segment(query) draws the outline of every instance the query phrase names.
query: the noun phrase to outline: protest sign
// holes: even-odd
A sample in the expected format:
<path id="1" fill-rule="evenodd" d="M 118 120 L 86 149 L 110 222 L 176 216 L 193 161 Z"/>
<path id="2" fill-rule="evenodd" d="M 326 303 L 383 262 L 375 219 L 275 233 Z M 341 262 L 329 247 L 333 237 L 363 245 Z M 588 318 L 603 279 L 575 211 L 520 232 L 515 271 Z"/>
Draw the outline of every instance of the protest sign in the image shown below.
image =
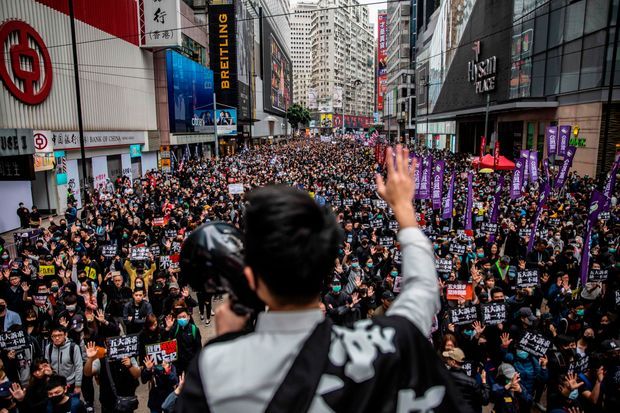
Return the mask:
<path id="1" fill-rule="evenodd" d="M 167 270 L 171 265 L 171 259 L 169 255 L 163 255 L 159 257 L 159 266 L 161 270 Z"/>
<path id="2" fill-rule="evenodd" d="M 478 319 L 477 310 L 477 306 L 468 306 L 466 307 L 459 307 L 453 308 L 449 310 L 450 320 L 451 324 L 460 325 L 468 324 L 472 323 Z"/>
<path id="3" fill-rule="evenodd" d="M 53 265 L 41 265 L 39 268 L 39 274 L 46 276 L 48 276 L 55 275 L 56 271 L 55 270 L 55 266 Z"/>
<path id="4" fill-rule="evenodd" d="M 588 355 L 582 356 L 576 355 L 577 359 L 574 360 L 569 363 L 568 370 L 569 373 L 579 373 L 583 372 L 589 368 L 589 357 Z"/>
<path id="5" fill-rule="evenodd" d="M 494 325 L 502 323 L 507 320 L 507 313 L 506 304 L 502 302 L 493 302 L 489 303 L 483 304 L 481 306 L 482 320 L 485 324 L 490 325 Z"/>
<path id="6" fill-rule="evenodd" d="M 464 360 L 461 367 L 463 371 L 467 376 L 471 377 L 472 375 L 473 367 L 473 363 L 472 361 Z"/>
<path id="7" fill-rule="evenodd" d="M 531 229 L 527 228 L 520 228 L 519 231 L 519 237 L 524 238 L 529 236 L 531 232 Z"/>
<path id="8" fill-rule="evenodd" d="M 602 220 L 606 221 L 610 219 L 610 212 L 601 212 L 598 217 L 601 221 Z"/>
<path id="9" fill-rule="evenodd" d="M 452 270 L 453 264 L 451 259 L 438 259 L 436 263 L 437 272 L 442 273 L 450 273 Z"/>
<path id="10" fill-rule="evenodd" d="M 160 246 L 158 245 L 154 245 L 150 247 L 149 248 L 149 249 L 151 253 L 155 257 L 159 257 L 161 252 L 160 250 Z"/>
<path id="11" fill-rule="evenodd" d="M 385 209 L 387 207 L 387 203 L 385 200 L 381 199 L 377 199 L 373 200 L 373 202 L 376 207 L 381 209 Z"/>
<path id="12" fill-rule="evenodd" d="M 397 231 L 399 229 L 399 225 L 397 221 L 393 220 L 391 220 L 388 227 L 390 230 Z"/>
<path id="13" fill-rule="evenodd" d="M 450 283 L 446 285 L 447 289 L 446 294 L 446 299 L 449 300 L 460 300 L 458 299 L 471 300 L 472 298 L 472 286 L 470 283 L 458 282 Z"/>
<path id="14" fill-rule="evenodd" d="M 135 357 L 139 355 L 138 346 L 138 334 L 130 334 L 132 335 L 119 336 L 107 338 L 106 341 L 107 356 L 109 360 L 121 360 L 127 357 Z"/>
<path id="15" fill-rule="evenodd" d="M 26 340 L 25 335 L 23 329 L 18 331 L 8 331 L 0 333 L 0 349 L 9 351 L 12 350 L 20 350 L 26 347 Z"/>
<path id="16" fill-rule="evenodd" d="M 170 261 L 171 261 L 170 265 L 170 269 L 173 270 L 179 269 L 180 267 L 180 254 L 178 253 L 170 256 Z"/>
<path id="17" fill-rule="evenodd" d="M 171 246 L 171 251 L 176 253 L 180 253 L 181 249 L 181 243 L 177 241 L 174 241 Z"/>
<path id="18" fill-rule="evenodd" d="M 390 236 L 382 236 L 384 237 L 379 237 L 379 245 L 386 247 L 390 247 L 394 245 L 394 238 Z"/>
<path id="19" fill-rule="evenodd" d="M 244 193 L 244 189 L 243 184 L 239 183 L 232 183 L 234 184 L 229 184 L 228 187 L 229 194 L 235 195 L 236 194 L 242 194 Z"/>
<path id="20" fill-rule="evenodd" d="M 364 206 L 370 206 L 372 204 L 371 199 L 367 198 L 363 198 L 361 201 L 361 204 Z"/>
<path id="21" fill-rule="evenodd" d="M 549 226 L 553 228 L 558 227 L 561 225 L 561 220 L 558 218 L 550 218 L 548 221 Z"/>
<path id="22" fill-rule="evenodd" d="M 370 220 L 370 225 L 371 227 L 376 229 L 377 228 L 382 228 L 383 226 L 383 220 L 381 219 L 372 219 L 374 220 Z"/>
<path id="23" fill-rule="evenodd" d="M 349 207 L 354 205 L 354 200 L 352 199 L 344 199 L 343 201 L 343 205 L 345 206 L 349 206 Z"/>
<path id="24" fill-rule="evenodd" d="M 492 234 L 496 234 L 498 229 L 498 224 L 495 224 L 487 222 L 483 222 L 481 226 L 481 230 L 483 233 Z"/>
<path id="25" fill-rule="evenodd" d="M 153 218 L 153 226 L 158 226 L 160 227 L 165 225 L 165 218 L 163 217 L 157 217 Z"/>
<path id="26" fill-rule="evenodd" d="M 117 246 L 115 245 L 104 245 L 102 248 L 102 255 L 107 258 L 112 258 L 116 256 L 117 252 Z"/>
<path id="27" fill-rule="evenodd" d="M 449 252 L 452 254 L 459 255 L 463 255 L 466 251 L 467 246 L 463 244 L 457 243 L 451 243 L 449 247 Z"/>
<path id="28" fill-rule="evenodd" d="M 46 305 L 48 298 L 48 294 L 33 294 L 32 296 L 34 304 L 38 307 L 42 307 Z"/>
<path id="29" fill-rule="evenodd" d="M 401 290 L 402 276 L 397 276 L 394 280 L 393 292 L 396 294 L 400 293 Z"/>
<path id="30" fill-rule="evenodd" d="M 531 332 L 526 331 L 519 341 L 518 346 L 521 349 L 537 357 L 541 357 L 546 354 L 551 345 L 551 341 L 543 336 L 539 334 Z"/>
<path id="31" fill-rule="evenodd" d="M 173 340 L 157 343 L 145 345 L 145 351 L 148 356 L 151 356 L 155 363 L 155 364 L 160 365 L 163 361 L 170 363 L 177 360 L 177 342 L 175 338 Z"/>
<path id="32" fill-rule="evenodd" d="M 530 287 L 539 286 L 539 275 L 537 269 L 530 269 L 528 270 L 517 271 L 517 279 L 516 283 L 517 287 L 525 288 Z"/>
<path id="33" fill-rule="evenodd" d="M 402 256 L 401 251 L 397 249 L 393 253 L 393 261 L 397 264 L 401 264 L 402 262 Z"/>
<path id="34" fill-rule="evenodd" d="M 603 282 L 607 280 L 608 276 L 608 269 L 591 269 L 588 275 L 588 282 Z"/>
<path id="35" fill-rule="evenodd" d="M 149 249 L 145 247 L 133 247 L 131 251 L 130 259 L 133 261 L 143 261 L 147 259 L 149 251 Z"/>
<path id="36" fill-rule="evenodd" d="M 175 238 L 177 235 L 177 230 L 175 229 L 166 229 L 164 232 L 164 236 L 167 238 Z"/>

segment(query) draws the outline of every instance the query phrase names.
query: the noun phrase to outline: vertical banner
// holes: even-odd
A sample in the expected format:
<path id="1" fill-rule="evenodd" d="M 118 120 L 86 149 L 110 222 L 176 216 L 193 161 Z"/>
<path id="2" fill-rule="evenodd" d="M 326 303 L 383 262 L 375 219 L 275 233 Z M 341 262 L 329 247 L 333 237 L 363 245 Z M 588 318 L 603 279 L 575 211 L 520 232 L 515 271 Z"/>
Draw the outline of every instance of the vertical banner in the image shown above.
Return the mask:
<path id="1" fill-rule="evenodd" d="M 378 14 L 378 34 L 377 57 L 377 111 L 384 111 L 384 96 L 387 85 L 387 45 L 388 36 L 387 19 L 387 14 L 385 11 Z"/>
<path id="2" fill-rule="evenodd" d="M 528 168 L 530 172 L 530 181 L 534 183 L 538 181 L 538 152 L 533 150 L 529 152 L 529 156 L 528 161 L 529 166 Z"/>
<path id="3" fill-rule="evenodd" d="M 548 126 L 545 131 L 547 146 L 547 155 L 550 156 L 557 154 L 557 142 L 558 126 Z"/>
<path id="4" fill-rule="evenodd" d="M 68 190 L 71 189 L 72 193 L 75 198 L 77 203 L 76 208 L 80 209 L 82 207 L 81 192 L 81 181 L 79 177 L 78 160 L 67 160 L 66 164 L 67 166 L 66 170 L 67 172 L 67 182 Z M 65 193 L 65 203 L 66 201 L 67 193 Z"/>
<path id="5" fill-rule="evenodd" d="M 429 199 L 431 195 L 431 177 L 432 165 L 433 161 L 432 156 L 428 156 L 423 158 L 422 157 L 423 169 L 421 173 L 420 184 L 419 199 Z"/>
<path id="6" fill-rule="evenodd" d="M 496 185 L 492 208 L 490 218 L 490 223 L 496 224 L 498 220 L 499 214 L 499 208 L 501 201 L 501 196 L 503 188 L 504 182 L 504 177 L 500 176 Z"/>
<path id="7" fill-rule="evenodd" d="M 561 125 L 559 128 L 559 133 L 557 150 L 557 154 L 561 156 L 566 156 L 569 144 L 569 137 L 571 129 L 571 125 Z"/>
<path id="8" fill-rule="evenodd" d="M 590 252 L 591 232 L 597 221 L 599 215 L 602 210 L 603 205 L 607 203 L 607 199 L 603 194 L 596 190 L 592 191 L 591 201 L 589 207 L 589 212 L 588 219 L 586 223 L 586 234 L 583 247 L 580 271 L 580 277 L 582 285 L 585 285 L 588 276 Z"/>
<path id="9" fill-rule="evenodd" d="M 494 154 L 494 169 L 496 169 L 498 164 L 499 164 L 500 152 L 500 143 L 498 139 L 495 143 Z"/>
<path id="10" fill-rule="evenodd" d="M 433 167 L 432 190 L 432 199 L 433 209 L 437 210 L 441 209 L 442 204 L 443 182 L 445 164 L 445 160 L 439 160 Z"/>
<path id="11" fill-rule="evenodd" d="M 332 100 L 334 109 L 335 108 L 342 108 L 343 106 L 343 90 L 341 86 L 336 86 L 335 85 Z"/>
<path id="12" fill-rule="evenodd" d="M 148 48 L 157 47 L 172 47 L 181 46 L 182 42 L 181 30 L 181 23 L 180 0 L 168 0 L 164 1 L 158 0 L 139 0 L 143 7 L 139 7 L 142 23 L 140 37 L 140 47 Z"/>
<path id="13" fill-rule="evenodd" d="M 549 160 L 546 158 L 542 161 L 543 165 L 544 178 L 546 182 L 550 182 L 549 164 Z"/>
<path id="14" fill-rule="evenodd" d="M 451 219 L 453 214 L 453 202 L 454 190 L 455 176 L 455 172 L 452 172 L 449 184 L 447 196 L 445 198 L 444 197 L 442 219 Z"/>
<path id="15" fill-rule="evenodd" d="M 530 173 L 529 168 L 529 157 L 530 151 L 528 150 L 521 150 L 520 153 L 520 157 L 524 159 L 525 161 L 523 177 L 523 185 L 527 184 Z"/>
<path id="16" fill-rule="evenodd" d="M 517 199 L 521 197 L 521 192 L 523 184 L 523 172 L 525 165 L 525 160 L 522 158 L 520 158 L 515 161 L 515 168 L 513 171 L 513 177 L 510 192 L 511 199 Z"/>
<path id="17" fill-rule="evenodd" d="M 530 235 L 527 248 L 528 253 L 532 251 L 536 235 L 537 228 L 540 216 L 544 206 L 546 203 L 549 195 L 550 189 L 549 184 L 545 183 L 543 187 L 540 188 L 538 198 L 538 203 L 532 228 L 531 227 Z"/>
<path id="18" fill-rule="evenodd" d="M 218 108 L 230 110 L 236 109 L 238 105 L 237 58 L 236 24 L 235 13 L 235 7 L 232 1 L 228 2 L 208 2 L 208 8 L 209 46 L 210 66 L 214 74 L 214 87 Z M 218 119 L 219 113 L 213 118 Z"/>
<path id="19" fill-rule="evenodd" d="M 473 174 L 470 172 L 468 172 L 467 181 L 467 200 L 466 209 L 464 213 L 465 215 L 465 229 L 470 230 L 473 228 L 472 221 L 473 192 L 472 184 L 473 178 Z"/>
<path id="20" fill-rule="evenodd" d="M 481 138 L 480 149 L 480 162 L 482 162 L 482 156 L 483 158 L 485 154 L 486 142 L 486 136 L 482 136 Z"/>
<path id="21" fill-rule="evenodd" d="M 122 176 L 128 176 L 132 181 L 133 183 L 133 177 L 132 168 L 131 157 L 129 153 L 123 153 L 125 154 L 121 154 L 121 160 Z"/>
<path id="22" fill-rule="evenodd" d="M 103 186 L 104 188 L 108 177 L 107 156 L 92 157 L 92 168 L 94 181 L 93 185 L 94 189 L 98 189 Z"/>
<path id="23" fill-rule="evenodd" d="M 611 199 L 613 193 L 615 188 L 616 180 L 616 176 L 619 171 L 620 167 L 620 156 L 614 162 L 607 178 L 604 188 L 603 195 L 607 198 L 604 207 L 604 211 L 609 211 Z"/>
<path id="24" fill-rule="evenodd" d="M 415 199 L 419 199 L 420 190 L 421 172 L 421 171 L 423 167 L 422 162 L 422 158 L 417 156 L 418 155 L 414 155 L 413 160 L 415 161 L 416 167 L 414 175 L 415 189 L 416 194 L 415 195 Z"/>
<path id="25" fill-rule="evenodd" d="M 560 168 L 560 170 L 556 178 L 554 189 L 560 191 L 563 186 L 568 175 L 568 173 L 572 165 L 573 160 L 576 150 L 576 148 L 570 145 L 566 151 L 566 155 L 564 159 L 563 163 Z"/>

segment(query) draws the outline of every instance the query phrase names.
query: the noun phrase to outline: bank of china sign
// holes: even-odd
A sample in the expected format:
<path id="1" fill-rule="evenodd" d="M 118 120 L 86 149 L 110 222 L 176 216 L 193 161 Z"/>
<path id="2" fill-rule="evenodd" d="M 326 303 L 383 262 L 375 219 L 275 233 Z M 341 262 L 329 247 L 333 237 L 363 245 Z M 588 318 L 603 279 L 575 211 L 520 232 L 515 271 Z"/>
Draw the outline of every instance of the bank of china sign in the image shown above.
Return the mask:
<path id="1" fill-rule="evenodd" d="M 474 86 L 477 94 L 493 91 L 496 87 L 497 65 L 497 58 L 494 56 L 480 60 L 481 48 L 481 44 L 479 40 L 474 43 L 472 48 L 474 51 L 474 59 L 468 62 L 468 79 Z"/>

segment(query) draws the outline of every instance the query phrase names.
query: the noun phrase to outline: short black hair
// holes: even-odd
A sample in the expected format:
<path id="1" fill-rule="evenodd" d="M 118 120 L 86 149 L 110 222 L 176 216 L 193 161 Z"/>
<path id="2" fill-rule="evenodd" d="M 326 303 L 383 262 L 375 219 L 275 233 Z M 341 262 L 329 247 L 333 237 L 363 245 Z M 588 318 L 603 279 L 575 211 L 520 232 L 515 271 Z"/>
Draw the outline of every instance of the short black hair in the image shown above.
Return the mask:
<path id="1" fill-rule="evenodd" d="M 331 210 L 319 206 L 305 191 L 284 185 L 273 185 L 254 190 L 248 194 L 245 215 L 245 255 L 246 263 L 256 275 L 282 303 L 307 303 L 317 299 L 332 274 L 339 247 L 343 238 L 342 232 Z"/>
<path id="2" fill-rule="evenodd" d="M 50 376 L 47 382 L 46 387 L 46 391 L 50 391 L 58 387 L 66 388 L 67 384 L 67 379 L 63 376 L 56 374 L 52 374 L 54 375 Z"/>

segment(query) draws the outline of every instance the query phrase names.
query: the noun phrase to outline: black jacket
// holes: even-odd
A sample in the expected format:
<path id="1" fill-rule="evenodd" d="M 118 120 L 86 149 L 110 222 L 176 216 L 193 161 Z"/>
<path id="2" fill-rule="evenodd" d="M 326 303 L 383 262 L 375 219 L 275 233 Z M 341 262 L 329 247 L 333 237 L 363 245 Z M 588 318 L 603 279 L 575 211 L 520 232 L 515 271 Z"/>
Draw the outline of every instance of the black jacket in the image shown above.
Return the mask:
<path id="1" fill-rule="evenodd" d="M 455 385 L 460 390 L 462 403 L 467 404 L 474 412 L 482 412 L 482 406 L 486 406 L 489 402 L 490 392 L 490 386 L 486 383 L 480 383 L 475 379 L 469 376 L 461 369 L 455 369 L 451 368 L 449 370 Z"/>

